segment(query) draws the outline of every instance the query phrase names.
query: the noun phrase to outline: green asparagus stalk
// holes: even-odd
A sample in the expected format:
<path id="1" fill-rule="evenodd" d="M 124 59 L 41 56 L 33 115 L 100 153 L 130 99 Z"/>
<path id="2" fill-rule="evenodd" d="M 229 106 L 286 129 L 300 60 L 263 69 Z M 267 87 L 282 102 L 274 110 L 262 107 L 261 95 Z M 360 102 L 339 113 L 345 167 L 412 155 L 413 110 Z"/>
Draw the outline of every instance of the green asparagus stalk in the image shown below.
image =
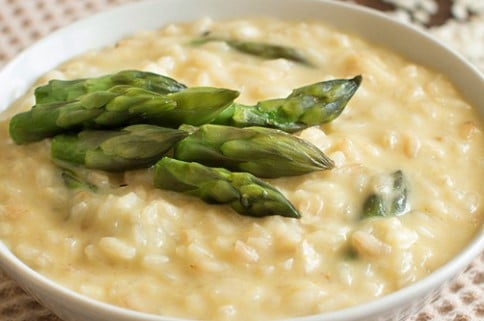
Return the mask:
<path id="1" fill-rule="evenodd" d="M 208 167 L 195 162 L 186 162 L 164 157 L 154 166 L 154 186 L 158 188 L 181 192 L 198 197 L 208 203 L 226 204 L 240 214 L 248 216 L 259 217 L 277 215 L 299 219 L 300 215 L 293 206 L 276 188 L 248 173 L 240 172 L 231 172 L 225 169 Z"/>
<path id="2" fill-rule="evenodd" d="M 254 106 L 250 106 L 234 103 L 226 109 L 215 119 L 213 123 L 241 127 L 256 126 L 277 128 L 289 132 L 294 132 L 312 126 L 330 122 L 341 114 L 348 102 L 352 97 L 358 88 L 362 80 L 362 76 L 357 76 L 351 79 L 338 79 L 325 81 L 302 87 L 293 90 L 289 96 L 285 98 L 265 100 L 259 102 Z"/>
<path id="3" fill-rule="evenodd" d="M 288 133 L 275 129 L 256 127 L 239 128 L 219 125 L 207 124 L 198 128 L 191 126 L 183 126 L 179 128 L 193 133 L 175 145 L 174 158 L 185 161 L 195 161 L 211 167 L 223 167 L 230 170 L 249 172 L 256 176 L 272 178 L 284 176 L 291 176 L 304 174 L 314 171 L 333 168 L 335 163 L 314 145 Z"/>
<path id="4" fill-rule="evenodd" d="M 408 207 L 408 185 L 406 180 L 402 171 L 398 170 L 393 173 L 389 176 L 388 183 L 389 186 L 383 186 L 376 192 L 370 194 L 366 199 L 363 206 L 363 217 L 388 216 L 393 216 L 400 215 L 407 211 Z"/>
<path id="5" fill-rule="evenodd" d="M 70 189 L 82 189 L 87 191 L 96 192 L 98 191 L 98 186 L 95 185 L 83 178 L 81 178 L 79 174 L 73 170 L 65 168 L 62 168 L 61 175 L 65 185 Z"/>
<path id="6" fill-rule="evenodd" d="M 99 91 L 104 91 L 118 85 L 127 85 L 144 89 L 162 94 L 177 92 L 186 88 L 186 86 L 171 78 L 161 75 L 155 73 L 135 70 L 123 70 L 123 71 L 94 78 L 88 78 L 72 80 L 50 80 L 46 85 L 35 88 L 35 96 L 37 104 L 42 104 L 54 102 L 60 102 L 71 101 L 88 93 Z"/>
<path id="7" fill-rule="evenodd" d="M 20 144 L 32 142 L 74 130 L 80 130 L 85 128 L 104 129 L 124 126 L 137 123 L 146 123 L 175 128 L 183 124 L 199 125 L 210 122 L 236 98 L 239 93 L 233 90 L 207 87 L 195 87 L 164 95 L 136 87 L 119 85 L 104 91 L 98 91 L 80 96 L 75 100 L 67 102 L 56 102 L 38 105 L 30 110 L 16 115 L 11 120 L 9 125 L 10 135 L 16 144 Z"/>
<path id="8" fill-rule="evenodd" d="M 300 51 L 294 48 L 286 46 L 244 40 L 230 39 L 206 36 L 201 38 L 193 40 L 191 43 L 194 45 L 201 45 L 210 42 L 223 42 L 232 48 L 240 52 L 256 56 L 267 59 L 276 59 L 281 58 L 296 62 L 308 66 L 314 66 L 305 55 Z"/>
<path id="9" fill-rule="evenodd" d="M 150 125 L 141 124 L 139 125 L 132 125 L 120 130 L 84 130 L 77 134 L 66 134 L 55 136 L 52 141 L 51 148 L 51 155 L 54 160 L 83 166 L 92 169 L 99 169 L 109 171 L 121 171 L 152 166 L 171 149 L 174 144 L 188 135 L 186 131 L 161 127 Z"/>

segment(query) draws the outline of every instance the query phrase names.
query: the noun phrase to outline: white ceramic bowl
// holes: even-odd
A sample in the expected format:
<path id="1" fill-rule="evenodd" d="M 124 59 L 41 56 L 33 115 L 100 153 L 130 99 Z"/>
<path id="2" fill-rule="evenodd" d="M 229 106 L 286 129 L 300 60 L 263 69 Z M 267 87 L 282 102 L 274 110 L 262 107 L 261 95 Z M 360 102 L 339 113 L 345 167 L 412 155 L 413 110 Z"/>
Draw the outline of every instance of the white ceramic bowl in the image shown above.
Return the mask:
<path id="1" fill-rule="evenodd" d="M 25 51 L 5 67 L 0 74 L 0 112 L 29 88 L 35 79 L 64 61 L 90 49 L 103 47 L 139 30 L 154 29 L 167 23 L 192 20 L 205 16 L 216 18 L 231 18 L 245 16 L 271 16 L 294 19 L 319 19 L 338 28 L 358 34 L 364 38 L 394 50 L 416 62 L 442 72 L 455 84 L 468 101 L 479 108 L 480 114 L 484 118 L 484 104 L 482 97 L 484 76 L 458 55 L 414 28 L 401 24 L 373 11 L 341 3 L 312 0 L 160 0 L 139 2 L 90 17 L 52 34 Z M 116 307 L 84 297 L 53 282 L 32 270 L 16 258 L 4 244 L 0 242 L 0 267 L 36 298 L 66 321 L 119 321 L 136 320 L 165 321 L 178 319 L 145 314 Z M 481 230 L 472 242 L 453 259 L 430 275 L 412 285 L 384 297 L 368 303 L 333 312 L 293 319 L 290 321 L 387 320 L 398 320 L 421 305 L 444 284 L 459 272 L 484 250 L 484 234 Z"/>

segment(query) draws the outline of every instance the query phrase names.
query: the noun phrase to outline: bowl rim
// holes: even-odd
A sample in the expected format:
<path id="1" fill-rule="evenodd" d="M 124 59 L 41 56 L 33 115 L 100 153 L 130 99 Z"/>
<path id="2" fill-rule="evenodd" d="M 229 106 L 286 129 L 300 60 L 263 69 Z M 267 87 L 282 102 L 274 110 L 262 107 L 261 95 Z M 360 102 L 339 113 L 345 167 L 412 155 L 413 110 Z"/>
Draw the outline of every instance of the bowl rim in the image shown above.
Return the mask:
<path id="1" fill-rule="evenodd" d="M 484 248 L 484 233 L 481 232 L 462 252 L 427 276 L 403 288 L 379 298 L 367 302 L 333 311 L 324 312 L 319 314 L 283 319 L 279 321 L 333 321 L 358 320 L 362 317 L 371 317 L 388 311 L 389 308 L 400 305 L 404 305 L 423 294 L 436 290 L 450 281 L 468 265 Z M 14 279 L 30 294 L 31 290 L 29 286 L 21 282 L 18 278 L 27 278 L 33 285 L 44 287 L 47 292 L 57 295 L 62 294 L 67 301 L 79 304 L 79 309 L 88 308 L 110 312 L 115 316 L 143 321 L 195 321 L 191 319 L 185 319 L 136 311 L 94 299 L 70 289 L 34 270 L 23 262 L 11 252 L 7 246 L 0 239 L 0 266 L 10 275 L 14 275 Z"/>
<path id="2" fill-rule="evenodd" d="M 443 285 L 458 273 L 484 250 L 484 228 L 480 229 L 470 243 L 453 258 L 427 276 L 401 289 L 371 301 L 338 310 L 289 319 L 295 321 L 340 321 L 367 316 L 375 316 L 399 305 L 406 304 L 420 295 L 430 292 Z M 0 70 L 0 84 L 9 82 L 11 85 L 7 91 L 7 97 L 5 106 L 0 105 L 0 112 L 26 91 L 35 79 L 56 66 L 36 68 L 27 82 L 23 79 L 11 81 L 7 78 L 12 76 L 16 70 L 29 61 L 33 53 L 51 45 L 51 42 L 77 30 L 85 28 L 90 24 L 99 20 L 115 16 L 143 7 L 150 7 L 160 3 L 181 2 L 195 2 L 195 0 L 146 0 L 126 4 L 109 9 L 79 20 L 64 27 L 46 36 L 24 50 Z M 93 299 L 67 288 L 37 272 L 18 259 L 8 247 L 0 239 L 0 267 L 29 292 L 29 285 L 21 281 L 25 279 L 53 294 L 65 296 L 68 301 L 75 302 L 81 307 L 92 308 L 109 312 L 120 317 L 129 317 L 138 320 L 152 320 L 156 321 L 171 320 L 187 320 L 135 311 Z M 397 21 L 377 11 L 348 3 L 325 0 L 301 0 L 297 3 L 322 5 L 333 9 L 353 11 L 356 15 L 363 16 L 368 19 L 374 19 L 380 23 L 392 25 L 396 29 L 412 34 L 433 48 L 441 50 L 467 70 L 467 74 L 473 74 L 475 79 L 484 83 L 484 76 L 478 69 L 459 54 L 428 34 L 414 26 Z M 296 0 L 267 0 L 263 3 L 296 3 Z M 483 106 L 474 104 L 483 116 L 484 110 Z M 133 28 L 132 31 L 118 36 L 118 39 L 137 31 Z M 260 3 L 260 0 L 244 0 L 250 4 Z M 223 0 L 205 0 L 211 3 L 223 3 Z M 57 60 L 57 64 L 64 62 L 65 60 Z M 160 20 L 159 26 L 166 24 Z M 77 54 L 69 54 L 71 58 Z M 109 42 L 103 41 L 105 46 Z M 144 29 L 137 27 L 138 31 Z M 59 58 L 54 55 L 54 60 Z M 452 78 L 454 85 L 456 81 Z"/>
<path id="3" fill-rule="evenodd" d="M 374 44 L 389 47 L 379 41 L 381 36 L 396 31 L 404 31 L 406 35 L 413 37 L 404 41 L 396 41 L 391 39 L 391 49 L 403 56 L 432 69 L 439 69 L 445 66 L 445 74 L 459 90 L 463 96 L 481 111 L 481 116 L 484 116 L 484 103 L 479 95 L 474 94 L 479 90 L 473 90 L 462 84 L 467 83 L 459 73 L 455 73 L 453 69 L 467 69 L 466 76 L 472 76 L 472 81 L 484 84 L 484 70 L 480 70 L 460 53 L 422 29 L 412 24 L 397 20 L 379 11 L 363 6 L 341 1 L 327 0 L 246 0 L 238 2 L 244 4 L 248 7 L 262 4 L 293 5 L 297 2 L 302 8 L 309 5 L 329 7 L 333 11 L 343 10 L 352 12 L 361 17 L 371 17 L 375 23 L 372 35 L 365 31 L 365 35 L 361 34 L 361 30 L 354 28 L 356 21 L 347 21 L 341 22 L 332 20 L 329 24 L 362 37 Z M 79 50 L 74 40 L 66 44 L 76 49 L 69 48 L 70 55 L 64 55 L 51 51 L 41 67 L 29 63 L 29 54 L 34 51 L 42 50 L 66 34 L 71 33 L 78 37 L 82 36 L 92 31 L 91 24 L 106 26 L 101 20 L 107 20 L 123 13 L 154 6 L 161 3 L 171 5 L 179 3 L 197 3 L 197 0 L 139 0 L 104 10 L 66 25 L 38 40 L 23 50 L 16 56 L 0 69 L 0 84 L 9 85 L 4 92 L 14 93 L 5 100 L 0 100 L 0 113 L 13 101 L 21 96 L 29 88 L 36 78 L 69 59 L 90 49 L 98 49 L 110 43 L 105 41 L 90 42 L 83 46 L 84 50 Z M 422 62 L 419 56 L 414 54 L 413 46 L 407 46 L 405 42 L 412 43 L 417 40 L 427 46 L 419 51 L 433 49 L 438 50 L 441 56 L 452 63 L 448 66 L 437 59 L 428 59 Z M 177 21 L 190 21 L 190 18 L 172 19 L 163 23 L 158 19 L 151 19 L 149 15 L 136 29 L 140 30 L 153 29 L 170 22 Z M 8 76 L 12 77 L 14 69 L 25 68 L 25 63 L 34 70 L 33 75 L 25 81 L 4 79 Z M 121 31 L 111 39 L 111 43 L 133 34 L 137 30 L 125 27 L 130 24 L 116 25 Z M 312 12 L 310 19 L 321 19 L 332 17 L 324 12 Z M 223 19 L 247 16 L 243 9 L 238 13 L 221 15 Z M 202 0 L 206 3 L 219 6 L 229 3 L 224 0 Z M 284 18 L 292 18 L 282 15 L 278 12 L 272 12 L 268 14 Z M 66 43 L 56 43 L 57 46 L 65 47 Z M 296 18 L 302 14 L 294 11 Z M 259 14 L 254 16 L 267 16 L 267 14 Z M 204 15 L 197 14 L 198 19 Z M 390 29 L 382 28 L 382 24 Z M 106 37 L 106 33 L 99 36 Z M 87 31 L 79 33 L 83 29 Z M 64 41 L 68 41 L 65 36 Z"/>

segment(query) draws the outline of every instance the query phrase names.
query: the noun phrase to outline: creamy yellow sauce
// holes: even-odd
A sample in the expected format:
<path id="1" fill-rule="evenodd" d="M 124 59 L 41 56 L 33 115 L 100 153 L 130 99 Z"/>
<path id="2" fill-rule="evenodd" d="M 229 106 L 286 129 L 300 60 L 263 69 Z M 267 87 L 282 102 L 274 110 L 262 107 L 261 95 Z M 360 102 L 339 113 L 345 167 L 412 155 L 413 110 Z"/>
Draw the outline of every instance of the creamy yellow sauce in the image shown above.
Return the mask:
<path id="1" fill-rule="evenodd" d="M 123 40 L 111 47 L 87 53 L 64 64 L 40 78 L 34 87 L 53 79 L 71 79 L 101 75 L 125 69 L 140 69 L 170 76 L 187 85 L 223 87 L 240 91 L 239 103 L 253 103 L 263 99 L 285 97 L 294 88 L 324 80 L 362 75 L 363 83 L 341 116 L 329 124 L 304 130 L 296 135 L 315 144 L 335 161 L 336 169 L 296 177 L 272 179 L 271 183 L 282 191 L 301 213 L 302 219 L 290 219 L 277 216 L 258 219 L 238 215 L 228 207 L 205 204 L 198 199 L 172 192 L 153 189 L 149 170 L 131 171 L 119 176 L 90 170 L 90 179 L 103 188 L 102 192 L 70 191 L 64 186 L 57 167 L 50 161 L 50 140 L 19 146 L 13 144 L 8 134 L 8 121 L 13 114 L 30 108 L 34 101 L 32 89 L 0 117 L 0 237 L 19 258 L 44 275 L 85 295 L 123 307 L 157 314 L 206 320 L 266 320 L 319 313 L 366 302 L 406 286 L 427 275 L 451 258 L 482 230 L 483 210 L 484 147 L 483 126 L 477 111 L 467 104 L 444 76 L 386 50 L 317 22 L 293 22 L 269 19 L 214 21 L 207 18 L 187 24 L 173 24 L 156 31 L 145 32 Z M 376 176 L 402 169 L 409 181 L 410 211 L 401 216 L 361 219 L 361 207 Z M 207 31 L 219 36 L 288 45 L 302 50 L 318 67 L 312 68 L 282 59 L 266 60 L 237 52 L 219 41 L 191 47 L 189 41 Z"/>

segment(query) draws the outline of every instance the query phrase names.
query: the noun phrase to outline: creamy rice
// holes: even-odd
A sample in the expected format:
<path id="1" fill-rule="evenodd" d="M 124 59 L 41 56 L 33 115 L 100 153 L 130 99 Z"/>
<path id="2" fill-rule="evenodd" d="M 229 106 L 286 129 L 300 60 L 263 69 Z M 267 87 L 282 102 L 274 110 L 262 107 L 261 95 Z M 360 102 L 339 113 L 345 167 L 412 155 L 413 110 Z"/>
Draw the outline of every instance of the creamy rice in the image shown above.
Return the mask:
<path id="1" fill-rule="evenodd" d="M 445 77 L 374 45 L 316 22 L 292 22 L 268 19 L 254 19 L 217 22 L 207 18 L 188 24 L 173 24 L 156 31 L 142 33 L 99 51 L 86 53 L 42 77 L 35 86 L 46 83 L 50 79 L 70 79 L 100 75 L 124 69 L 140 69 L 168 75 L 190 86 L 213 86 L 235 89 L 241 91 L 240 102 L 253 103 L 259 100 L 285 96 L 294 88 L 322 80 L 363 75 L 364 81 L 344 113 L 329 125 L 309 128 L 296 134 L 320 147 L 337 165 L 334 170 L 271 180 L 301 212 L 302 219 L 289 219 L 276 216 L 258 219 L 237 215 L 229 207 L 208 205 L 197 199 L 172 192 L 152 189 L 149 170 L 131 171 L 119 176 L 90 170 L 90 179 L 103 188 L 99 193 L 67 191 L 50 157 L 50 141 L 15 146 L 8 136 L 8 120 L 14 113 L 30 108 L 33 103 L 33 90 L 1 116 L 0 131 L 0 238 L 29 266 L 64 285 L 90 297 L 132 309 L 165 315 L 208 320 L 265 320 L 318 313 L 368 301 L 406 286 L 427 275 L 452 257 L 482 229 L 483 212 L 484 143 L 483 126 L 477 111 L 467 104 Z M 361 207 L 375 177 L 399 169 L 407 175 L 410 186 L 411 210 L 403 216 L 361 219 Z M 223 43 L 215 42 L 195 47 L 186 45 L 190 40 L 206 31 L 222 36 L 270 42 L 301 48 L 319 68 L 309 68 L 282 59 L 266 60 L 235 52 Z"/>

